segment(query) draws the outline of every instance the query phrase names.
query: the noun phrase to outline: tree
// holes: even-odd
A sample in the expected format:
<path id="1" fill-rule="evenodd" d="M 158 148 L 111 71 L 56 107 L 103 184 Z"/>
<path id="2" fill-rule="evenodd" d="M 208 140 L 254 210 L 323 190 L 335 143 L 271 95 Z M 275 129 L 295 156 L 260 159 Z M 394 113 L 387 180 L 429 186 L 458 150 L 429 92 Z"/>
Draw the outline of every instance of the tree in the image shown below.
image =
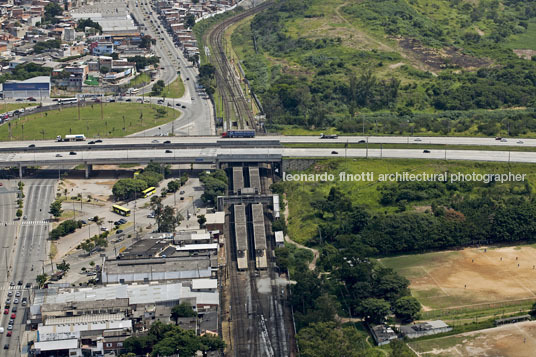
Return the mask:
<path id="1" fill-rule="evenodd" d="M 132 179 L 121 179 L 115 183 L 112 189 L 112 192 L 117 199 L 125 200 L 129 199 L 133 199 L 136 194 L 139 198 L 141 194 L 141 191 L 145 190 L 148 186 L 147 182 L 143 180 L 139 179 Z"/>
<path id="2" fill-rule="evenodd" d="M 91 251 L 95 248 L 95 244 L 90 240 L 88 239 L 80 244 L 80 248 L 88 253 L 88 255 L 89 255 Z"/>
<path id="3" fill-rule="evenodd" d="M 171 312 L 171 316 L 175 321 L 176 325 L 177 324 L 178 318 L 185 317 L 195 317 L 198 315 L 197 314 L 193 309 L 189 303 L 183 302 L 173 307 Z"/>
<path id="4" fill-rule="evenodd" d="M 346 327 L 342 328 L 337 326 L 335 322 L 320 322 L 313 323 L 304 328 L 300 329 L 297 335 L 297 339 L 300 347 L 300 355 L 304 357 L 332 357 L 341 356 L 352 357 L 375 356 L 373 353 L 369 354 L 366 352 L 369 348 L 363 335 L 360 335 L 354 327 Z"/>
<path id="5" fill-rule="evenodd" d="M 180 222 L 179 218 L 175 214 L 175 209 L 169 206 L 165 206 L 161 210 L 159 214 L 155 211 L 155 216 L 158 227 L 158 232 L 174 232 L 175 228 Z"/>
<path id="6" fill-rule="evenodd" d="M 404 296 L 397 300 L 396 301 L 393 307 L 393 311 L 397 317 L 405 321 L 412 321 L 416 319 L 419 313 L 421 308 L 421 304 L 419 303 L 417 299 L 412 296 Z"/>
<path id="7" fill-rule="evenodd" d="M 387 315 L 389 314 L 390 308 L 390 304 L 383 299 L 372 298 L 368 298 L 361 302 L 361 308 L 362 314 L 365 318 L 367 320 L 374 323 L 382 323 Z"/>
<path id="8" fill-rule="evenodd" d="M 16 212 L 16 216 L 19 218 L 22 217 L 23 213 L 22 209 L 18 209 Z"/>
<path id="9" fill-rule="evenodd" d="M 203 228 L 204 227 L 207 220 L 206 219 L 205 215 L 200 215 L 197 220 L 201 228 Z"/>
<path id="10" fill-rule="evenodd" d="M 99 70 L 101 74 L 107 74 L 110 70 L 110 68 L 106 66 L 104 66 L 100 67 L 100 70 Z"/>
<path id="11" fill-rule="evenodd" d="M 174 180 L 169 182 L 168 181 L 167 189 L 168 187 L 168 192 L 173 192 L 171 193 L 178 191 L 181 185 L 181 182 L 178 180 Z"/>
<path id="12" fill-rule="evenodd" d="M 195 15 L 190 13 L 186 16 L 185 23 L 187 28 L 190 29 L 194 26 L 196 22 L 195 21 Z"/>
<path id="13" fill-rule="evenodd" d="M 57 218 L 61 216 L 63 212 L 62 207 L 62 201 L 58 200 L 55 200 L 55 201 L 51 203 L 49 213 L 53 215 L 53 216 Z"/>
<path id="14" fill-rule="evenodd" d="M 398 340 L 392 340 L 389 345 L 391 348 L 391 352 L 388 357 L 411 357 L 415 356 L 415 355 L 402 340 L 396 339 Z"/>
<path id="15" fill-rule="evenodd" d="M 102 28 L 100 24 L 91 20 L 92 19 L 87 18 L 85 19 L 79 19 L 77 23 L 77 29 L 80 31 L 85 31 L 86 26 L 87 27 L 91 27 L 96 29 L 100 33 L 102 32 Z"/>
<path id="16" fill-rule="evenodd" d="M 45 284 L 48 279 L 48 275 L 46 274 L 41 274 L 36 277 L 36 280 L 40 288 Z"/>
<path id="17" fill-rule="evenodd" d="M 45 21 L 55 23 L 59 21 L 54 17 L 61 15 L 63 12 L 63 8 L 56 3 L 52 2 L 49 2 L 45 7 Z"/>
<path id="18" fill-rule="evenodd" d="M 70 269 L 70 264 L 65 262 L 65 260 L 63 260 L 62 263 L 60 263 L 56 265 L 57 269 L 65 273 Z"/>

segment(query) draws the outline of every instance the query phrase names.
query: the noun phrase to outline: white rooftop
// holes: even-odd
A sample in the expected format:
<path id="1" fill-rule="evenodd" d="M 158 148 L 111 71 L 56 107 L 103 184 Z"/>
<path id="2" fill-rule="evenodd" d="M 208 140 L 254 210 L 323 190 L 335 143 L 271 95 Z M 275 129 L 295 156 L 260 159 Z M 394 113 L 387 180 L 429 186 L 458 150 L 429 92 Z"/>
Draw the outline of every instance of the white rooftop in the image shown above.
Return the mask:
<path id="1" fill-rule="evenodd" d="M 207 214 L 205 216 L 206 220 L 206 224 L 224 224 L 225 220 L 225 213 L 221 211 L 218 211 L 218 212 Z"/>
<path id="2" fill-rule="evenodd" d="M 206 289 L 217 289 L 217 279 L 193 279 L 192 282 L 192 288 L 193 290 Z"/>
<path id="3" fill-rule="evenodd" d="M 59 350 L 74 349 L 78 348 L 78 339 L 74 338 L 76 339 L 72 339 L 53 341 L 35 342 L 34 346 L 33 347 L 34 349 L 38 349 L 42 351 L 48 351 Z"/>
<path id="4" fill-rule="evenodd" d="M 284 241 L 284 236 L 283 231 L 277 231 L 273 234 L 275 234 L 275 241 L 278 243 L 283 243 Z"/>
<path id="5" fill-rule="evenodd" d="M 218 244 L 216 243 L 211 243 L 207 244 L 186 244 L 183 246 L 177 246 L 175 247 L 177 251 L 185 251 L 206 250 L 217 250 L 218 248 Z"/>
<path id="6" fill-rule="evenodd" d="M 445 328 L 449 326 L 444 322 L 441 320 L 435 320 L 433 321 L 426 322 L 434 329 Z"/>
<path id="7" fill-rule="evenodd" d="M 132 320 L 120 320 L 118 321 L 108 321 L 88 322 L 69 324 L 53 325 L 47 326 L 41 325 L 38 327 L 39 335 L 57 334 L 68 333 L 73 333 L 85 331 L 96 331 L 118 329 L 132 329 Z"/>

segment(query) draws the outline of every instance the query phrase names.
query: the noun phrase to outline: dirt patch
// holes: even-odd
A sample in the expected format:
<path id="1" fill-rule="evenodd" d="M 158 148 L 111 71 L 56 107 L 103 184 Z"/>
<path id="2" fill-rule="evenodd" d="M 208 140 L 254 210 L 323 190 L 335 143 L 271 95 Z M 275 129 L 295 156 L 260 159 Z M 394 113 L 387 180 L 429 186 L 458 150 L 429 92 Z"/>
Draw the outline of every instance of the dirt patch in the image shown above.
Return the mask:
<path id="1" fill-rule="evenodd" d="M 458 49 L 451 47 L 445 48 L 440 50 L 427 47 L 422 44 L 419 40 L 407 38 L 402 38 L 398 40 L 400 47 L 425 65 L 434 71 L 438 71 L 443 69 L 455 67 L 471 70 L 491 65 L 492 61 L 486 59 L 478 58 L 464 54 Z"/>
<path id="2" fill-rule="evenodd" d="M 400 67 L 406 64 L 403 62 L 399 62 L 394 64 L 389 65 L 390 70 L 391 69 L 395 69 Z"/>
<path id="3" fill-rule="evenodd" d="M 415 342 L 410 342 L 410 345 L 418 352 L 420 356 L 474 356 L 489 357 L 493 356 L 514 357 L 525 357 L 534 356 L 534 351 L 536 351 L 536 321 L 528 321 L 514 324 L 506 325 L 495 328 L 483 330 L 430 340 L 425 343 Z M 452 341 L 452 345 L 448 347 L 449 341 Z"/>
<path id="4" fill-rule="evenodd" d="M 527 60 L 531 60 L 533 56 L 536 56 L 536 52 L 535 50 L 521 49 L 514 49 L 513 52 L 519 57 Z"/>

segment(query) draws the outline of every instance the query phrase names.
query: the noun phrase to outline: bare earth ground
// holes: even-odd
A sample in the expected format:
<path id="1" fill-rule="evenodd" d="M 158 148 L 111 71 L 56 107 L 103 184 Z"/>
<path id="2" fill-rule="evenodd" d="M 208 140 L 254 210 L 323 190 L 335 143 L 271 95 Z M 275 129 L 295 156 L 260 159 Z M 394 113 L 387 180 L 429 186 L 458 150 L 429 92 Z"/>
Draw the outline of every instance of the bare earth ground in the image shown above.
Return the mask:
<path id="1" fill-rule="evenodd" d="M 459 251 L 451 251 L 381 259 L 383 264 L 394 269 L 411 281 L 410 287 L 414 296 L 418 298 L 426 310 L 442 308 L 467 306 L 477 304 L 536 298 L 536 249 L 530 245 L 521 247 L 489 248 L 472 248 Z"/>
<path id="2" fill-rule="evenodd" d="M 528 357 L 535 356 L 536 346 L 536 321 L 529 321 L 514 324 L 506 325 L 495 328 L 477 331 L 435 339 L 409 343 L 412 349 L 420 356 L 457 356 L 470 357 L 474 356 L 487 357 L 495 356 L 514 357 Z"/>

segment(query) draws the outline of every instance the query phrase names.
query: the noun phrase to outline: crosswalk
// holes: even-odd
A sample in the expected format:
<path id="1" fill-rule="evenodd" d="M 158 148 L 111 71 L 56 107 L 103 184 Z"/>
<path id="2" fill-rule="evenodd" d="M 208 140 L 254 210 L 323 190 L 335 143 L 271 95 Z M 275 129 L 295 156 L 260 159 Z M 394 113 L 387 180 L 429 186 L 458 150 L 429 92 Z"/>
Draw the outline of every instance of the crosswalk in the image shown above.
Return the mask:
<path id="1" fill-rule="evenodd" d="M 38 220 L 36 221 L 24 221 L 23 220 L 22 225 L 46 225 L 50 223 L 46 220 Z M 12 221 L 14 222 L 0 222 L 0 226 L 14 225 L 18 225 L 18 222 L 16 221 Z"/>

